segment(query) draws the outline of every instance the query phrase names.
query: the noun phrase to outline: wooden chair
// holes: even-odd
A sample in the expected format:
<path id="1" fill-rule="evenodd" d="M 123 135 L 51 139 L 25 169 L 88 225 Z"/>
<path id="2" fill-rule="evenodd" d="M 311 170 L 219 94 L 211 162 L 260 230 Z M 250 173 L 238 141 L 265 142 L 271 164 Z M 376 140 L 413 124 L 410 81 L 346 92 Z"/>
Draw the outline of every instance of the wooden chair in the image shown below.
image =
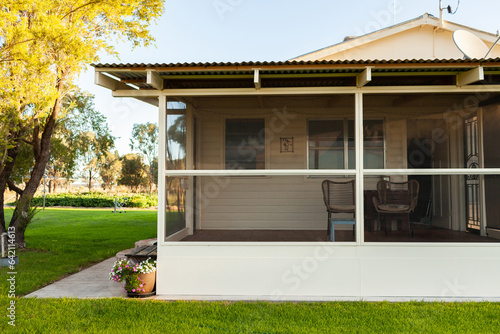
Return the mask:
<path id="1" fill-rule="evenodd" d="M 410 213 L 414 211 L 418 201 L 419 185 L 418 181 L 414 180 L 403 182 L 393 182 L 384 180 L 380 180 L 377 184 L 378 199 L 375 195 L 372 199 L 376 211 L 378 215 L 378 231 L 380 228 L 380 215 L 384 215 L 384 226 L 386 236 L 387 234 L 387 215 L 403 215 L 407 219 L 409 236 L 410 238 L 413 236 L 413 232 L 411 228 Z"/>
<path id="2" fill-rule="evenodd" d="M 336 223 L 341 224 L 353 224 L 353 233 L 354 235 L 355 224 L 354 220 L 355 214 L 355 180 L 345 181 L 336 181 L 324 180 L 322 183 L 323 198 L 328 214 L 327 232 L 329 237 L 331 235 L 334 242 L 334 226 Z M 340 218 L 336 219 L 332 218 L 332 214 L 341 214 L 346 213 L 354 215 L 352 219 Z"/>

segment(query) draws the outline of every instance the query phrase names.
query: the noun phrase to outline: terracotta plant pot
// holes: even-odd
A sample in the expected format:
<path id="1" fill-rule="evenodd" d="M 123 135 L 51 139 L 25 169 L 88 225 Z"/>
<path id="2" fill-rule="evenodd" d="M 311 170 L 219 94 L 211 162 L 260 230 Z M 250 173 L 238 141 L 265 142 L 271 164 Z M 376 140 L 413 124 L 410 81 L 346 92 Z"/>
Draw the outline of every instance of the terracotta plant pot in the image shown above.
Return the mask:
<path id="1" fill-rule="evenodd" d="M 155 284 L 156 276 L 156 272 L 150 272 L 152 273 L 143 274 L 139 274 L 139 279 L 143 280 L 144 284 L 144 289 L 146 291 L 141 293 L 150 293 L 153 291 Z"/>

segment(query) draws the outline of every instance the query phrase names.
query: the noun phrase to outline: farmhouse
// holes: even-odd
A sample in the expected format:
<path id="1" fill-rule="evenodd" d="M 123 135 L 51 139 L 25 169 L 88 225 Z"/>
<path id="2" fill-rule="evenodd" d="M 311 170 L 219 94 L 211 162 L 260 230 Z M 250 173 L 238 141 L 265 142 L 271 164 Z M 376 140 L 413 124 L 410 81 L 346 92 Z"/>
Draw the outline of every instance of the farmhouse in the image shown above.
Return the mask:
<path id="1" fill-rule="evenodd" d="M 490 49 L 499 36 L 426 15 L 286 61 L 272 62 L 148 64 L 95 64 L 96 83 L 111 90 L 114 97 L 131 97 L 159 107 L 159 185 L 157 294 L 166 298 L 233 298 L 281 300 L 473 298 L 500 298 L 500 160 L 500 46 L 494 46 L 488 55 L 467 59 L 454 43 L 453 33 L 460 30 L 474 35 Z"/>

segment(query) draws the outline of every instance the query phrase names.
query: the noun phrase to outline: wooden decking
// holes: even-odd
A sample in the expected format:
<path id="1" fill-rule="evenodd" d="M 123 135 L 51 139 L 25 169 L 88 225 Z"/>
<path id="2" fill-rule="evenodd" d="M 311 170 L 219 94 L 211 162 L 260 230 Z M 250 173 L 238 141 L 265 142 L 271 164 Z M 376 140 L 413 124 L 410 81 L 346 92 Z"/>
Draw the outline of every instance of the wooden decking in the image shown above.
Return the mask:
<path id="1" fill-rule="evenodd" d="M 214 241 L 219 242 L 223 241 L 252 242 L 297 242 L 326 241 L 328 240 L 326 231 L 310 230 L 199 230 L 194 234 L 183 239 L 183 241 L 206 242 Z M 384 231 L 374 232 L 365 232 L 365 241 L 368 242 L 500 242 L 500 240 L 491 238 L 483 237 L 473 233 L 466 232 L 452 231 L 440 229 L 416 229 L 413 238 L 409 238 L 407 231 L 393 231 L 389 232 L 386 238 Z M 336 241 L 356 241 L 351 229 L 335 231 Z"/>

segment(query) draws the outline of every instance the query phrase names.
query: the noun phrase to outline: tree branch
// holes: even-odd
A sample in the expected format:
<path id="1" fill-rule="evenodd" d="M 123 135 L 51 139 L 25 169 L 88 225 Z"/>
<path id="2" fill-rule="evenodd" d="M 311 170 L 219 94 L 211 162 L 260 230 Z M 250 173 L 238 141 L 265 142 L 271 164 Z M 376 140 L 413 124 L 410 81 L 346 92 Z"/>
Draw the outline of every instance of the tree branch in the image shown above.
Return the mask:
<path id="1" fill-rule="evenodd" d="M 12 181 L 13 180 L 7 179 L 7 183 L 10 190 L 15 191 L 17 194 L 22 195 L 23 191 L 23 190 L 16 186 Z"/>
<path id="2" fill-rule="evenodd" d="M 32 140 L 33 144 L 33 148 L 34 152 L 35 160 L 39 160 L 40 156 L 41 148 L 41 144 L 39 136 L 40 129 L 40 125 L 39 124 L 38 119 L 35 119 L 35 124 L 33 132 L 33 138 Z"/>
<path id="3" fill-rule="evenodd" d="M 89 6 L 103 2 L 102 0 L 97 0 L 99 1 L 92 1 L 82 5 L 70 11 L 64 15 L 61 19 L 61 20 L 83 8 Z"/>
<path id="4" fill-rule="evenodd" d="M 17 45 L 33 41 L 35 40 L 35 38 L 31 38 L 29 39 L 28 39 L 21 41 L 16 42 L 4 47 L 2 51 L 2 52 L 6 52 L 4 51 L 12 48 Z"/>

